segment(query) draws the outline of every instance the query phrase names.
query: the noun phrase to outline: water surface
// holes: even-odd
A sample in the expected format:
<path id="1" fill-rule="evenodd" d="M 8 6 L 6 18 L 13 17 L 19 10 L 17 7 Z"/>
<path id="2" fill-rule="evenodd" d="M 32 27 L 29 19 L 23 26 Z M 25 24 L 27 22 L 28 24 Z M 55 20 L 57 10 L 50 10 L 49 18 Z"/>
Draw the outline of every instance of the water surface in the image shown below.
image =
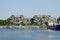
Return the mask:
<path id="1" fill-rule="evenodd" d="M 15 30 L 9 29 L 0 29 L 0 40 L 60 40 L 60 32 L 58 31 L 46 30 L 31 30 L 27 29 L 29 30 L 25 29 L 27 30 L 14 29 Z"/>

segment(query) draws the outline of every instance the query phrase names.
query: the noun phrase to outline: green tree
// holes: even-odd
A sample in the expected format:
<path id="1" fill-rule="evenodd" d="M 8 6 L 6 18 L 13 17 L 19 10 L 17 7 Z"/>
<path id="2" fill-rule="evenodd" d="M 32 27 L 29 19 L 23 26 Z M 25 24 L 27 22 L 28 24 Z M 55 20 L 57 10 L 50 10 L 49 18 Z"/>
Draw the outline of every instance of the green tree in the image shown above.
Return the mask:
<path id="1" fill-rule="evenodd" d="M 46 26 L 48 26 L 48 22 L 45 22 Z"/>
<path id="2" fill-rule="evenodd" d="M 24 26 L 26 24 L 24 22 L 20 22 L 22 23 L 20 24 Z"/>

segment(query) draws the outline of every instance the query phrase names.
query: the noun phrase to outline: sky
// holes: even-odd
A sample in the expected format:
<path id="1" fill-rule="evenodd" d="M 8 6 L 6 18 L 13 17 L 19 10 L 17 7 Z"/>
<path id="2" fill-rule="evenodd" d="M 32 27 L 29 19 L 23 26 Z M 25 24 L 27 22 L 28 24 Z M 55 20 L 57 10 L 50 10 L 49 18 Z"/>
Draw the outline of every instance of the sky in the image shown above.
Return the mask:
<path id="1" fill-rule="evenodd" d="M 34 16 L 35 15 L 51 15 L 53 17 L 59 17 L 60 15 L 60 0 L 0 0 L 0 19 L 6 19 L 10 17 L 12 15 L 24 15 L 24 16 L 29 18 Z"/>

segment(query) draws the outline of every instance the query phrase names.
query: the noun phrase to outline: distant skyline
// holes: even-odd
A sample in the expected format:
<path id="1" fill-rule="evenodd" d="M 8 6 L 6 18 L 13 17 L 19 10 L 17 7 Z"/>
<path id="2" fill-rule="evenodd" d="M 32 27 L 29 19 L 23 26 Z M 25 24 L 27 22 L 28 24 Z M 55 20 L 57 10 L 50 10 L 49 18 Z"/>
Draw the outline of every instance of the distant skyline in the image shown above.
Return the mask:
<path id="1" fill-rule="evenodd" d="M 5 19 L 11 16 L 12 15 L 24 15 L 25 17 L 29 17 L 28 18 L 33 16 L 34 15 L 39 15 L 39 14 L 43 15 L 47 14 L 45 15 L 51 15 L 53 17 L 59 17 L 60 15 L 60 0 L 0 0 L 0 19 Z"/>

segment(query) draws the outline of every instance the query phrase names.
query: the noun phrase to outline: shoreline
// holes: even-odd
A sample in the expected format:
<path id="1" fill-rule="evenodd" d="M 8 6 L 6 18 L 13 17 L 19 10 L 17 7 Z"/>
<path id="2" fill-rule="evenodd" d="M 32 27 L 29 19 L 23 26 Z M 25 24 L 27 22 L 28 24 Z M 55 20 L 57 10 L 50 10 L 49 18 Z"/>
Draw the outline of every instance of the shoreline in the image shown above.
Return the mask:
<path id="1" fill-rule="evenodd" d="M 17 26 L 0 26 L 0 29 L 40 29 L 40 26 L 35 26 L 37 25 L 32 26 L 34 25 L 24 26 L 21 25 Z M 47 28 L 42 28 L 45 29 Z"/>

